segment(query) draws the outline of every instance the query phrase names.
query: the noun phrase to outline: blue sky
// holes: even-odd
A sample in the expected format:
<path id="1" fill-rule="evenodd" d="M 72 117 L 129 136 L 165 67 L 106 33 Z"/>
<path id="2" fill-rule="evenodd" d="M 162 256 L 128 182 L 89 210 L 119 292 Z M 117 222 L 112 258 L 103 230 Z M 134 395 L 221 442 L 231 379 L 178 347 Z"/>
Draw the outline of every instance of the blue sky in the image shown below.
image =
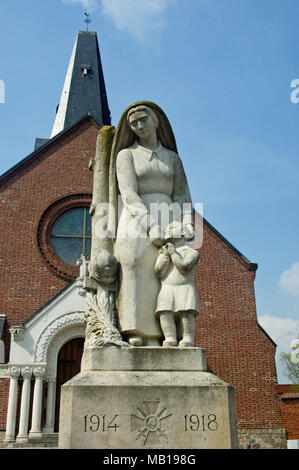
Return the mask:
<path id="1" fill-rule="evenodd" d="M 82 21 L 86 7 L 93 18 L 89 29 L 98 33 L 112 121 L 116 125 L 124 109 L 135 100 L 147 99 L 158 103 L 167 113 L 175 133 L 179 152 L 183 160 L 194 202 L 204 202 L 204 217 L 251 261 L 259 264 L 255 284 L 258 320 L 278 345 L 278 351 L 291 351 L 290 343 L 299 333 L 299 168 L 298 157 L 299 103 L 291 102 L 291 82 L 299 77 L 299 28 L 299 0 L 141 0 L 15 0 L 2 3 L 0 21 L 0 83 L 5 85 L 4 103 L 0 103 L 0 174 L 32 152 L 36 137 L 50 137 L 70 55 L 77 31 L 86 27 Z M 278 361 L 278 375 L 280 383 L 288 383 Z"/>

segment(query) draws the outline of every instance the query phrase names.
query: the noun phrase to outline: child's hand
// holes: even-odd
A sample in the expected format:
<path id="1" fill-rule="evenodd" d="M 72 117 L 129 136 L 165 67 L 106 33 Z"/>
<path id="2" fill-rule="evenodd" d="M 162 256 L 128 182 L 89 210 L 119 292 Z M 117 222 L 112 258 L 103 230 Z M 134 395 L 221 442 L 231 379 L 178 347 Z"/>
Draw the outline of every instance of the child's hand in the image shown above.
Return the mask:
<path id="1" fill-rule="evenodd" d="M 175 252 L 175 248 L 173 244 L 172 243 L 168 243 L 167 242 L 166 247 L 168 251 L 169 255 L 171 255 Z"/>
<path id="2" fill-rule="evenodd" d="M 160 248 L 159 253 L 165 256 L 169 257 L 169 254 L 167 249 L 167 245 L 164 245 L 164 246 Z"/>

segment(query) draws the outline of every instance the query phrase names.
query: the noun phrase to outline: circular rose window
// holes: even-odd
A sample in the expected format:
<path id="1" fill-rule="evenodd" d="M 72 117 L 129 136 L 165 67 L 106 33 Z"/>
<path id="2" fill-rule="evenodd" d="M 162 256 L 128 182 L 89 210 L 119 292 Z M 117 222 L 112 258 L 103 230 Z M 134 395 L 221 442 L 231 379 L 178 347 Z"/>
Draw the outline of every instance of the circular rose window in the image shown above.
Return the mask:
<path id="1" fill-rule="evenodd" d="M 76 207 L 65 212 L 59 217 L 58 217 L 53 225 L 50 236 L 51 244 L 57 256 L 66 263 L 72 266 L 76 266 L 77 260 L 80 258 L 81 254 L 85 254 L 88 259 L 90 258 L 91 242 L 91 218 L 87 207 Z"/>
<path id="2" fill-rule="evenodd" d="M 66 197 L 52 204 L 43 214 L 38 225 L 37 236 L 38 247 L 44 261 L 49 269 L 54 272 L 60 277 L 71 280 L 76 278 L 79 274 L 79 269 L 77 262 L 83 253 L 89 260 L 91 248 L 91 218 L 89 211 L 91 200 L 91 196 L 86 194 L 79 194 Z"/>

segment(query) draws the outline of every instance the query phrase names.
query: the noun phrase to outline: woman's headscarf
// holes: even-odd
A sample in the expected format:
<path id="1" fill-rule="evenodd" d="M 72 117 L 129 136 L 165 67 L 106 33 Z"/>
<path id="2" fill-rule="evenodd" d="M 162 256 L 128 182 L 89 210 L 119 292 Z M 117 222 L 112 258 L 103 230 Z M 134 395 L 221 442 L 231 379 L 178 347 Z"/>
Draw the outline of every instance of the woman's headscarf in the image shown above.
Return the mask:
<path id="1" fill-rule="evenodd" d="M 141 106 L 144 106 L 150 109 L 154 113 L 158 120 L 157 135 L 157 139 L 162 145 L 164 147 L 177 153 L 177 148 L 174 135 L 170 124 L 166 115 L 160 107 L 154 103 L 147 101 L 140 101 L 134 103 L 127 108 L 122 115 L 116 129 L 111 149 L 109 173 L 109 203 L 114 209 L 114 214 L 109 214 L 108 219 L 108 230 L 111 234 L 115 233 L 115 219 L 117 219 L 118 209 L 118 196 L 119 192 L 117 183 L 116 172 L 116 159 L 118 154 L 121 150 L 132 146 L 137 138 L 135 134 L 131 129 L 128 122 L 127 117 L 128 112 L 133 108 Z"/>

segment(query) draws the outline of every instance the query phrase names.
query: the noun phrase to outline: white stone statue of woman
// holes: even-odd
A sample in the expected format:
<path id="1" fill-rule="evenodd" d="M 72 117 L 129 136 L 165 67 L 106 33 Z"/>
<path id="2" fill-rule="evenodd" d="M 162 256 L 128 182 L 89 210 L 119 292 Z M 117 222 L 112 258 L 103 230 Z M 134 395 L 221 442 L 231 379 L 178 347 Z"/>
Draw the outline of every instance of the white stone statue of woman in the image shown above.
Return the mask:
<path id="1" fill-rule="evenodd" d="M 117 303 L 120 331 L 132 346 L 157 346 L 161 344 L 162 333 L 159 323 L 155 317 L 155 308 L 161 283 L 155 272 L 155 265 L 163 239 L 163 229 L 159 220 L 151 217 L 150 210 L 153 203 L 169 205 L 177 202 L 182 209 L 181 218 L 186 233 L 192 238 L 193 234 L 191 198 L 182 163 L 178 155 L 174 136 L 168 120 L 163 111 L 154 103 L 144 101 L 135 103 L 124 112 L 115 133 L 111 153 L 109 175 L 109 201 L 117 214 L 118 194 L 122 196 L 124 206 L 119 218 L 114 243 L 114 254 L 120 264 L 120 282 Z M 113 230 L 113 220 L 111 216 L 108 225 Z"/>

